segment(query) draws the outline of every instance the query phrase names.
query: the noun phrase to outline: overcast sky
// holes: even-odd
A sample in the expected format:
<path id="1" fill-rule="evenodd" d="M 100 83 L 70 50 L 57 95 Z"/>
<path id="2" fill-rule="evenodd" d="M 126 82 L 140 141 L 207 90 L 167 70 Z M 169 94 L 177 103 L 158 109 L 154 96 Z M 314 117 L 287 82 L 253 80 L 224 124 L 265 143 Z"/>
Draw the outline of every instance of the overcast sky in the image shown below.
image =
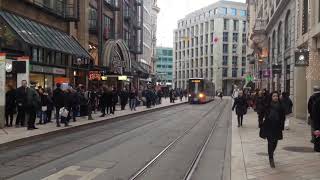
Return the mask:
<path id="1" fill-rule="evenodd" d="M 173 47 L 173 30 L 177 28 L 177 22 L 178 20 L 183 18 L 189 13 L 207 6 L 215 2 L 220 1 L 218 0 L 158 0 L 158 5 L 160 9 L 160 12 L 158 16 L 157 42 L 157 46 Z M 245 0 L 232 0 L 234 1 L 241 2 L 245 3 Z"/>

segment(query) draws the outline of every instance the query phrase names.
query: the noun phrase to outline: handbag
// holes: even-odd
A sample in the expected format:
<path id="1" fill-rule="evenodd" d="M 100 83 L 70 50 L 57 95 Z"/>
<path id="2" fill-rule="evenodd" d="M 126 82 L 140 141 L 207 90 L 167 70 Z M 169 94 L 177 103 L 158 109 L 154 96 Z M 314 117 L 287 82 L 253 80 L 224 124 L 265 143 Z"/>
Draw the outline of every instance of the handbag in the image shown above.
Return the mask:
<path id="1" fill-rule="evenodd" d="M 43 112 L 46 111 L 47 111 L 47 106 L 42 106 L 41 109 Z"/>
<path id="2" fill-rule="evenodd" d="M 69 113 L 69 111 L 64 107 L 62 108 L 61 108 L 59 112 L 60 116 L 64 117 L 68 117 Z"/>

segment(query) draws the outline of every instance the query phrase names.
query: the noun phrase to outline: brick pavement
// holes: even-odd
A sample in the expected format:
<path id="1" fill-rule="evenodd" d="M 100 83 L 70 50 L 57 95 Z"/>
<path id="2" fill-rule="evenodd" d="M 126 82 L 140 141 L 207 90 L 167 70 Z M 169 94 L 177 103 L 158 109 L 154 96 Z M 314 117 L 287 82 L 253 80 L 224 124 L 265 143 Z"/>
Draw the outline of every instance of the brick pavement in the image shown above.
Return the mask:
<path id="1" fill-rule="evenodd" d="M 128 105 L 126 106 L 126 110 L 120 111 L 120 109 L 119 105 L 116 109 L 115 115 L 106 115 L 108 116 L 101 118 L 102 117 L 98 117 L 102 114 L 99 112 L 93 115 L 94 120 L 87 120 L 87 117 L 79 117 L 77 118 L 77 122 L 72 122 L 70 123 L 71 127 L 62 127 L 64 126 L 62 123 L 61 127 L 56 127 L 56 123 L 50 123 L 43 125 L 36 125 L 39 129 L 31 131 L 27 131 L 26 127 L 18 128 L 12 127 L 8 128 L 0 129 L 0 145 L 3 144 L 21 139 L 26 138 L 32 138 L 33 136 L 37 136 L 45 134 L 63 129 L 67 129 L 72 128 L 83 125 L 94 123 L 101 121 L 108 120 L 114 118 L 146 111 L 164 107 L 177 105 L 183 103 L 187 102 L 178 100 L 174 104 L 170 103 L 169 98 L 162 100 L 162 104 L 155 107 L 148 109 L 144 106 L 140 106 L 135 109 L 138 111 L 132 111 L 130 110 Z M 53 122 L 55 122 L 55 120 L 53 117 Z M 36 123 L 39 121 L 37 118 Z"/>
<path id="2" fill-rule="evenodd" d="M 315 153 L 313 150 L 313 144 L 310 143 L 310 127 L 305 121 L 296 119 L 292 117 L 290 119 L 290 130 L 284 130 L 284 139 L 278 143 L 278 146 L 275 153 L 275 159 L 276 169 L 270 169 L 267 151 L 267 142 L 259 137 L 259 132 L 256 113 L 250 110 L 247 115 L 244 117 L 243 128 L 238 128 L 237 123 L 236 116 L 233 112 L 232 121 L 232 150 L 231 154 L 232 156 L 231 179 L 234 180 L 320 180 L 320 153 Z"/>

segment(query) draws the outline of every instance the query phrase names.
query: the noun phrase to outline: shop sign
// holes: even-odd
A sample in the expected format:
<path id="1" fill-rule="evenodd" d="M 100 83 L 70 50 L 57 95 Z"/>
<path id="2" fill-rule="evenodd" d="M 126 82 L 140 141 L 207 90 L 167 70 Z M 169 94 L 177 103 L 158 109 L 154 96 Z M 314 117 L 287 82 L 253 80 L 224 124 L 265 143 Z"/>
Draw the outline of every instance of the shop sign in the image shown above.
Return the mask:
<path id="1" fill-rule="evenodd" d="M 101 80 L 104 81 L 105 81 L 109 78 L 106 76 L 101 76 Z"/>
<path id="2" fill-rule="evenodd" d="M 272 73 L 275 74 L 281 74 L 282 72 L 282 66 L 280 65 L 272 65 Z"/>
<path id="3" fill-rule="evenodd" d="M 299 50 L 295 51 L 295 66 L 297 67 L 301 66 L 299 67 L 309 66 L 309 50 L 305 49 L 301 50 Z"/>
<path id="4" fill-rule="evenodd" d="M 100 71 L 89 71 L 89 80 L 101 80 L 101 75 Z"/>
<path id="5" fill-rule="evenodd" d="M 266 78 L 267 78 L 271 77 L 271 73 L 270 69 L 267 69 L 263 70 L 263 77 Z"/>
<path id="6" fill-rule="evenodd" d="M 126 76 L 119 76 L 118 79 L 120 81 L 127 81 L 128 77 Z"/>
<path id="7" fill-rule="evenodd" d="M 66 70 L 61 68 L 53 68 L 52 71 L 53 74 L 61 75 L 65 75 L 66 74 Z"/>

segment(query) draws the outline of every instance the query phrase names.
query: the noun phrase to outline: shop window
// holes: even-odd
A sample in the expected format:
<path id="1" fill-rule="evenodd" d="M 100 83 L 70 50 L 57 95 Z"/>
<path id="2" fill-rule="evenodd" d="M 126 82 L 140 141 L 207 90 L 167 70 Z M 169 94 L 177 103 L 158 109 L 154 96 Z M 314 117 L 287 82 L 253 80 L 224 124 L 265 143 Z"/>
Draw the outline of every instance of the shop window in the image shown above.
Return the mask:
<path id="1" fill-rule="evenodd" d="M 59 52 L 55 53 L 55 65 L 62 65 L 62 60 L 61 53 L 57 53 Z"/>
<path id="2" fill-rule="evenodd" d="M 38 62 L 38 49 L 36 48 L 32 48 L 32 61 L 34 62 Z"/>

